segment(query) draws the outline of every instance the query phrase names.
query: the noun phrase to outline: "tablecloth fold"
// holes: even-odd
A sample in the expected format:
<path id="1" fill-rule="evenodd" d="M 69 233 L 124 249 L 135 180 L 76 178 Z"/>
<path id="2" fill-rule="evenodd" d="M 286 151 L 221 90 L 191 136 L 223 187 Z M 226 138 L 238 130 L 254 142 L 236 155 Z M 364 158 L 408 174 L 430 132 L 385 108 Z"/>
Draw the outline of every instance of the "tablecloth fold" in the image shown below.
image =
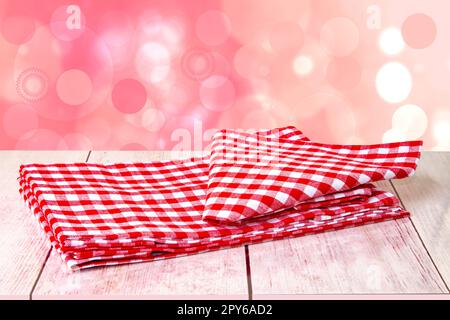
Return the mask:
<path id="1" fill-rule="evenodd" d="M 413 141 L 372 145 L 331 145 L 312 142 L 305 139 L 296 139 L 286 138 L 282 135 L 263 135 L 259 133 L 234 130 L 220 130 L 213 138 L 209 171 L 209 177 L 204 219 L 233 223 L 256 216 L 264 215 L 292 207 L 305 201 L 325 195 L 347 190 L 362 184 L 388 179 L 408 177 L 414 173 L 420 154 L 421 141 Z"/>
<path id="2" fill-rule="evenodd" d="M 25 164 L 20 167 L 19 174 L 20 193 L 54 247 L 71 270 L 76 270 L 99 266 L 156 260 L 321 232 L 406 216 L 408 212 L 402 209 L 394 195 L 376 188 L 371 182 L 383 179 L 402 178 L 414 173 L 420 154 L 421 141 L 364 146 L 329 145 L 312 142 L 300 131 L 292 126 L 248 133 L 231 130 L 219 131 L 214 137 L 210 154 L 203 157 L 142 163 L 127 163 L 105 164 L 87 163 Z"/>

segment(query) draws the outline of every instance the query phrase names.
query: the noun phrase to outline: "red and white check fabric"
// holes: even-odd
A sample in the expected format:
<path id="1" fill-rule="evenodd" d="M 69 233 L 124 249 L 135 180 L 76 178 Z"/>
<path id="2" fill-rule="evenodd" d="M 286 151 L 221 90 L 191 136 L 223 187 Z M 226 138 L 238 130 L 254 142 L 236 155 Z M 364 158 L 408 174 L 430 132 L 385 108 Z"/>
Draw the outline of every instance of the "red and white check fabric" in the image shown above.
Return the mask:
<path id="1" fill-rule="evenodd" d="M 307 198 L 301 193 L 297 194 L 301 200 L 287 203 L 286 207 L 275 205 L 270 212 L 246 217 L 239 223 L 220 223 L 224 212 L 234 213 L 227 207 L 218 211 L 216 220 L 212 209 L 204 205 L 215 205 L 210 200 L 217 190 L 209 178 L 217 179 L 210 167 L 215 165 L 207 156 L 174 161 L 156 161 L 148 163 L 124 163 L 108 165 L 84 163 L 62 164 L 27 164 L 21 166 L 19 178 L 21 194 L 55 248 L 72 271 L 97 266 L 156 260 L 261 242 L 316 233 L 406 216 L 407 212 L 400 207 L 398 201 L 392 194 L 379 190 L 367 182 L 378 177 L 369 176 L 369 180 L 356 183 L 346 182 L 346 187 L 322 189 L 311 178 L 311 185 L 321 191 Z M 419 156 L 418 141 L 398 144 L 389 144 L 378 148 L 397 149 L 397 153 L 385 154 L 389 161 L 382 162 L 394 172 L 393 178 L 411 175 Z M 298 142 L 309 140 L 293 126 L 279 129 L 256 132 L 261 136 Z M 347 150 L 367 150 L 362 147 L 328 146 L 340 155 L 346 154 Z M 394 168 L 408 162 L 404 174 Z M 348 164 L 339 160 L 335 165 L 344 170 Z M 377 159 L 378 152 L 367 154 L 367 159 Z M 317 163 L 304 162 L 312 170 L 316 170 Z M 231 198 L 241 199 L 241 193 L 239 189 Z M 385 179 L 392 176 L 376 171 Z M 403 147 L 417 151 L 406 152 Z M 211 216 L 204 219 L 205 213 Z"/>
<path id="2" fill-rule="evenodd" d="M 330 145 L 297 139 L 287 139 L 282 136 L 266 135 L 233 130 L 221 130 L 213 138 L 206 205 L 203 218 L 223 222 L 237 222 L 251 217 L 270 214 L 277 210 L 289 208 L 308 200 L 352 188 L 359 185 L 384 179 L 403 178 L 413 174 L 417 165 L 421 145 L 421 141 L 359 146 Z"/>

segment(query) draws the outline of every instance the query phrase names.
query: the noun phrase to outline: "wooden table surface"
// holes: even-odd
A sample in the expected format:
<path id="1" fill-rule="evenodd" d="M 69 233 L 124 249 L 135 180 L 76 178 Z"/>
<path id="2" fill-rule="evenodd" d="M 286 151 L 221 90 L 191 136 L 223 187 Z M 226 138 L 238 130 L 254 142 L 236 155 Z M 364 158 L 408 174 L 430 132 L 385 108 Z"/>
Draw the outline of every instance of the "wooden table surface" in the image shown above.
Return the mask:
<path id="1" fill-rule="evenodd" d="M 105 163 L 143 161 L 174 158 L 178 157 L 179 153 L 166 152 L 100 151 L 0 151 L 0 183 L 3 187 L 0 196 L 0 298 L 46 299 L 53 298 L 220 298 L 254 299 L 265 298 L 301 298 L 311 294 L 438 294 L 442 297 L 449 297 L 450 270 L 450 152 L 424 152 L 417 172 L 413 178 L 378 183 L 383 188 L 396 193 L 405 208 L 411 212 L 411 217 L 316 235 L 277 241 L 179 258 L 153 262 L 92 269 L 73 273 L 66 271 L 60 259 L 50 247 L 31 214 L 25 207 L 18 193 L 17 173 L 21 163 L 80 162 L 84 161 Z"/>

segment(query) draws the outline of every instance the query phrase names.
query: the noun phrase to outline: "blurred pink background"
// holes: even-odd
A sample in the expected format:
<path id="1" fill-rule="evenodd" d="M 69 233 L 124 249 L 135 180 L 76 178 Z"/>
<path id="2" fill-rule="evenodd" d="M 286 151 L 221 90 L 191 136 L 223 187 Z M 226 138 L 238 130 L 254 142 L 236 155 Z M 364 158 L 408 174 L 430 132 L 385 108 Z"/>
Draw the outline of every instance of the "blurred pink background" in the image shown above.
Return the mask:
<path id="1" fill-rule="evenodd" d="M 427 150 L 450 150 L 450 34 L 449 3 L 436 0 L 369 1 L 365 0 L 212 0 L 34 1 L 0 0 L 0 149 L 96 149 L 136 150 L 145 149 L 199 149 L 207 145 L 214 128 L 269 128 L 294 124 L 314 140 L 331 143 L 362 144 L 412 139 L 423 139 Z"/>

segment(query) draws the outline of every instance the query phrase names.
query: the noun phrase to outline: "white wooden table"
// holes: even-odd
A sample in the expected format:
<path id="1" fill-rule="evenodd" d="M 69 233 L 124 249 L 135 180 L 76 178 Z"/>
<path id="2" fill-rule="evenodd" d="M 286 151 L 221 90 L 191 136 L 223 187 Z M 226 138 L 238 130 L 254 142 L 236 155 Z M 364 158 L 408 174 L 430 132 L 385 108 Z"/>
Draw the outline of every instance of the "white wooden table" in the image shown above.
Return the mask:
<path id="1" fill-rule="evenodd" d="M 450 274 L 450 152 L 425 152 L 415 176 L 409 179 L 378 183 L 385 189 L 397 193 L 404 207 L 412 213 L 412 217 L 316 235 L 278 241 L 160 261 L 94 269 L 73 273 L 66 272 L 59 258 L 51 248 L 31 215 L 25 207 L 18 194 L 17 174 L 20 163 L 39 162 L 43 163 L 84 161 L 107 163 L 166 159 L 180 156 L 171 152 L 33 151 L 0 151 L 0 183 L 2 187 L 0 194 L 0 298 L 46 299 L 53 298 L 234 298 L 242 299 L 277 298 L 301 298 L 311 294 L 437 294 L 449 297 Z"/>

